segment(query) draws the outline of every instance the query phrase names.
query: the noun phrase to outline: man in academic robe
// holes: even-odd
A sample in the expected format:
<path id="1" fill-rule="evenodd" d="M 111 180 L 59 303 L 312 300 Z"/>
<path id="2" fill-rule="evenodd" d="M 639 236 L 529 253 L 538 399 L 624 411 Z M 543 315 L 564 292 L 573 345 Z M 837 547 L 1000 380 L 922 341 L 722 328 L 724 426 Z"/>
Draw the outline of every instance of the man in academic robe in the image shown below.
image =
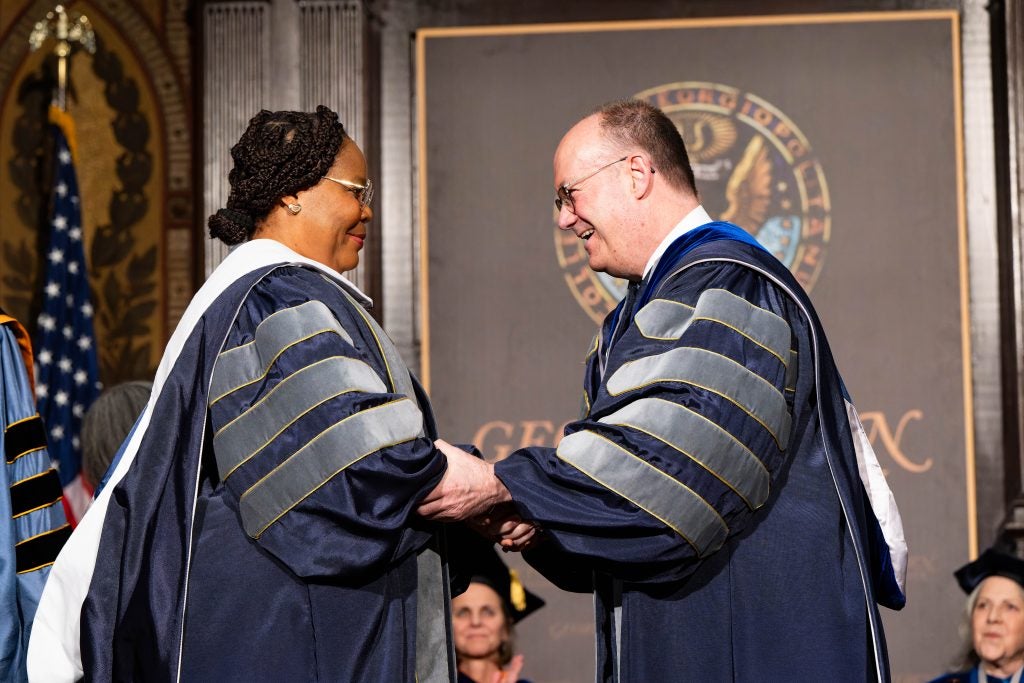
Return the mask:
<path id="1" fill-rule="evenodd" d="M 841 381 L 818 318 L 806 294 L 784 266 L 738 226 L 713 221 L 700 204 L 683 142 L 672 121 L 646 102 L 626 101 L 606 105 L 574 126 L 561 141 L 553 158 L 558 226 L 584 240 L 591 269 L 629 280 L 629 293 L 606 320 L 586 359 L 583 418 L 568 425 L 557 448 L 527 446 L 492 466 L 446 446 L 450 469 L 419 510 L 431 519 L 475 518 L 503 533 L 506 549 L 530 546 L 524 557 L 559 587 L 596 595 L 598 681 L 737 680 L 889 680 L 888 664 L 878 604 L 901 608 L 907 554 L 897 510 Z"/>

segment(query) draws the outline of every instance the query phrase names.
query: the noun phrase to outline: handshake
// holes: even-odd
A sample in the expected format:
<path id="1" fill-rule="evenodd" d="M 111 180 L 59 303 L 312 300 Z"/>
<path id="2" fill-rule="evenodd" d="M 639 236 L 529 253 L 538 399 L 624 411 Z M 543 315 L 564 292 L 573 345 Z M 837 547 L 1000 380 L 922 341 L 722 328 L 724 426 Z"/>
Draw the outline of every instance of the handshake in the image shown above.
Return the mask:
<path id="1" fill-rule="evenodd" d="M 538 526 L 520 518 L 508 490 L 494 472 L 493 465 L 440 439 L 434 444 L 447 458 L 448 468 L 440 482 L 423 500 L 417 509 L 418 514 L 427 519 L 442 522 L 463 521 L 483 535 L 499 543 L 504 551 L 522 551 L 533 545 L 537 539 Z"/>

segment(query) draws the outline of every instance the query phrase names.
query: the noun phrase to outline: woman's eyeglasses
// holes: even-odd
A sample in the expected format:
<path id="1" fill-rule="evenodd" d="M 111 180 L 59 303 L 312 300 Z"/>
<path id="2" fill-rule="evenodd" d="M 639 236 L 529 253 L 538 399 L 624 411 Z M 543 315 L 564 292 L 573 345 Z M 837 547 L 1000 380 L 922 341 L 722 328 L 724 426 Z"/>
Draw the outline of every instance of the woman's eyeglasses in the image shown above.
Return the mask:
<path id="1" fill-rule="evenodd" d="M 373 181 L 369 179 L 363 184 L 355 183 L 351 181 L 335 178 L 328 176 L 323 176 L 323 179 L 327 179 L 340 185 L 350 191 L 360 204 L 360 208 L 364 208 L 368 206 L 372 199 L 374 191 Z"/>

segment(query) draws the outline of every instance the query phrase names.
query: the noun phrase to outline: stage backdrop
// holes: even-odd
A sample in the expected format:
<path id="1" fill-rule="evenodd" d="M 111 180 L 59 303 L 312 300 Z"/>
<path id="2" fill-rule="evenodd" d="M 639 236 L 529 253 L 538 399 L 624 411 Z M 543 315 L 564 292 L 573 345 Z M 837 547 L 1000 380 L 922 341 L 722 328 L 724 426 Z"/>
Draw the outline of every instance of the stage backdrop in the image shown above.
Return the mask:
<path id="1" fill-rule="evenodd" d="M 527 444 L 556 445 L 564 424 L 579 415 L 583 357 L 599 323 L 622 293 L 622 283 L 589 271 L 580 241 L 554 227 L 552 155 L 562 134 L 598 103 L 636 95 L 661 107 L 680 128 L 691 152 L 704 204 L 712 214 L 748 229 L 796 273 L 818 307 L 838 362 L 900 504 L 911 549 L 908 608 L 884 615 L 894 672 L 902 680 L 921 680 L 943 671 L 957 649 L 956 628 L 963 600 L 949 574 L 976 552 L 970 408 L 957 14 L 950 12 L 903 12 L 612 24 L 583 24 L 423 30 L 418 34 L 423 368 L 445 438 L 476 442 L 491 461 Z M 549 683 L 593 680 L 592 600 L 559 592 L 528 570 L 524 581 L 547 599 L 549 606 L 520 626 L 529 677 Z"/>

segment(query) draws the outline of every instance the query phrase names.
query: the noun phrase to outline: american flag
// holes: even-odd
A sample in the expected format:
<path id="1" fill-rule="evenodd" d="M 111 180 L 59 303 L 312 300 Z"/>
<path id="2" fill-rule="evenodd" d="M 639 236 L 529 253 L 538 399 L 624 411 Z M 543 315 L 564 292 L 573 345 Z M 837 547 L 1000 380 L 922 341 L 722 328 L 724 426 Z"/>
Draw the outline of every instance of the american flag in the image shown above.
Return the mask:
<path id="1" fill-rule="evenodd" d="M 93 316 L 82 235 L 79 193 L 72 152 L 74 135 L 70 117 L 65 112 L 51 112 L 52 131 L 55 138 L 55 169 L 51 211 L 49 215 L 50 244 L 46 254 L 46 272 L 42 310 L 39 316 L 35 343 L 37 407 L 48 432 L 49 450 L 60 477 L 68 519 L 74 524 L 88 507 L 91 496 L 81 479 L 81 453 L 79 433 L 83 415 L 99 393 L 98 369 L 93 322 Z"/>

